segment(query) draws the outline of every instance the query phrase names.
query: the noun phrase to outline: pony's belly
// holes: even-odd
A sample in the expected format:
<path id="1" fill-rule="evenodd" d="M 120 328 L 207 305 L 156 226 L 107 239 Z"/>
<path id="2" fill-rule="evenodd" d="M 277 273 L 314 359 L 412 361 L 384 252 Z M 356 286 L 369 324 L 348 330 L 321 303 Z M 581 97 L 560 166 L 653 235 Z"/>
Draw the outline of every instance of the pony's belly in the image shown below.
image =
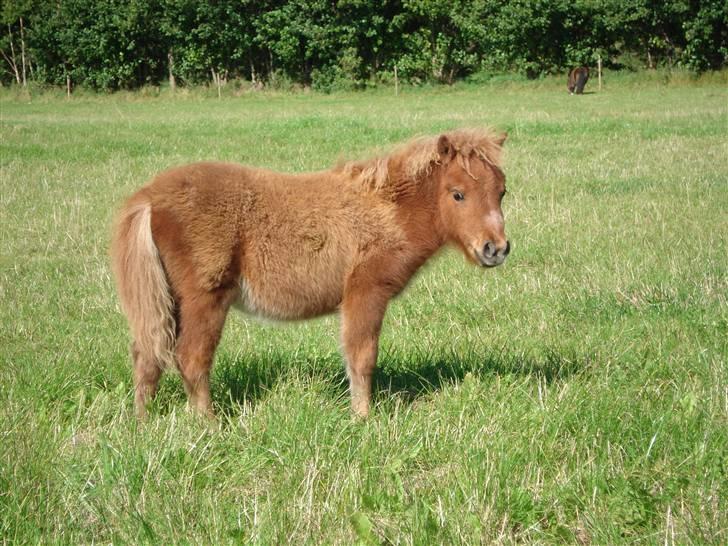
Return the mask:
<path id="1" fill-rule="evenodd" d="M 247 314 L 261 318 L 277 320 L 298 320 L 316 317 L 336 311 L 342 299 L 343 283 L 339 286 L 335 284 L 322 284 L 283 286 L 276 287 L 274 282 L 259 286 L 241 277 L 240 282 L 240 295 L 233 305 L 236 309 Z"/>

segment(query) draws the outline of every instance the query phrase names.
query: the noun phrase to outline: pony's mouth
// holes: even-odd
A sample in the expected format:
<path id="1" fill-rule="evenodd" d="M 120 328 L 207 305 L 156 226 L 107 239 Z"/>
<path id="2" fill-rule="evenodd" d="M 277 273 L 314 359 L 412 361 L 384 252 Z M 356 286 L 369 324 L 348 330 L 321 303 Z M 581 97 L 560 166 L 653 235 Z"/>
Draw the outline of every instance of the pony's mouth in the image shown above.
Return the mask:
<path id="1" fill-rule="evenodd" d="M 505 261 L 505 257 L 499 257 L 487 258 L 480 255 L 480 253 L 476 252 L 476 257 L 479 265 L 486 268 L 491 268 L 500 265 Z"/>
<path id="2" fill-rule="evenodd" d="M 478 249 L 475 247 L 472 251 L 476 261 L 481 267 L 490 268 L 503 264 L 507 256 L 507 252 L 498 252 L 491 256 L 486 255 L 482 249 Z"/>

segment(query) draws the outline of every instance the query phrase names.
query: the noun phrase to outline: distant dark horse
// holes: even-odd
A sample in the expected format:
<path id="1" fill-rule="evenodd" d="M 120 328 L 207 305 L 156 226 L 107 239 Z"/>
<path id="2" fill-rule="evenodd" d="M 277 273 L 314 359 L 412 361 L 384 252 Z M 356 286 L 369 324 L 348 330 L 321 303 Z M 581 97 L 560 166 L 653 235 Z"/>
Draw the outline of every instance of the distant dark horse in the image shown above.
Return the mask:
<path id="1" fill-rule="evenodd" d="M 571 94 L 582 94 L 589 77 L 589 71 L 588 67 L 578 67 L 571 70 L 569 74 L 567 88 Z"/>

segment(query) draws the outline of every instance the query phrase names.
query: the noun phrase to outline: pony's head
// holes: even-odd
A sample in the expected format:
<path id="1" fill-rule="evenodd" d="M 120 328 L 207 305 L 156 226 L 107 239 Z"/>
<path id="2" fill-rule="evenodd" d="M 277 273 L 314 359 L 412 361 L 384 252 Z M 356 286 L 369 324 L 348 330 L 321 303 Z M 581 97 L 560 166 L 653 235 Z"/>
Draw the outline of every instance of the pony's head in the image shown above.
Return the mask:
<path id="1" fill-rule="evenodd" d="M 435 208 L 436 228 L 439 242 L 449 242 L 458 245 L 470 260 L 484 267 L 492 267 L 503 263 L 511 248 L 505 233 L 501 203 L 505 190 L 505 177 L 501 169 L 501 149 L 507 135 L 495 135 L 487 130 L 460 129 L 434 137 L 418 138 L 406 144 L 388 156 L 362 162 L 348 162 L 338 168 L 356 179 L 367 191 L 372 190 L 400 203 L 407 202 L 409 206 Z M 422 188 L 426 188 L 427 202 L 423 202 Z M 424 227 L 418 224 L 417 229 Z"/>
<path id="2" fill-rule="evenodd" d="M 499 165 L 500 149 L 507 135 L 493 136 L 473 131 L 459 131 L 441 135 L 437 141 L 437 150 L 439 167 L 438 203 L 442 227 L 446 240 L 459 246 L 470 260 L 484 267 L 493 267 L 503 263 L 510 250 L 510 245 L 505 233 L 501 202 L 506 192 L 504 175 Z"/>

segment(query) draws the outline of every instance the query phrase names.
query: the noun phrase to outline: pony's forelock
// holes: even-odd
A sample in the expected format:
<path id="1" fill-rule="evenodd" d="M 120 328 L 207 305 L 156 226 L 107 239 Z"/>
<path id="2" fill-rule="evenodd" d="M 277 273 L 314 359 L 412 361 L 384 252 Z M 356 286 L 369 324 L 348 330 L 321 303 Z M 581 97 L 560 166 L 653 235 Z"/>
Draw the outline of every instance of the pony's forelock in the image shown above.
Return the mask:
<path id="1" fill-rule="evenodd" d="M 341 164 L 337 169 L 349 175 L 367 188 L 376 191 L 383 190 L 394 183 L 415 182 L 429 175 L 434 167 L 440 164 L 441 158 L 438 152 L 438 136 L 416 138 L 400 146 L 388 155 L 364 161 L 354 161 Z M 444 133 L 453 149 L 456 161 L 470 176 L 474 178 L 470 168 L 471 157 L 475 157 L 496 168 L 501 168 L 502 150 L 498 136 L 491 129 L 462 129 Z"/>

